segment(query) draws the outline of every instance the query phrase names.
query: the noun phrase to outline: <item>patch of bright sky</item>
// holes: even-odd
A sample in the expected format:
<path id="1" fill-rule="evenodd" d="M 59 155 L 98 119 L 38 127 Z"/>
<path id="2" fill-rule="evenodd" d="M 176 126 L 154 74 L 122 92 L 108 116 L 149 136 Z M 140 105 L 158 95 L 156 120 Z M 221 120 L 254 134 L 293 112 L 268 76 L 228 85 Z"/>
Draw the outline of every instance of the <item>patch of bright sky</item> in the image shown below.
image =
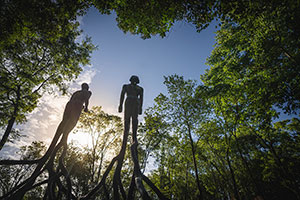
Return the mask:
<path id="1" fill-rule="evenodd" d="M 200 74 L 204 74 L 204 70 L 208 68 L 205 64 L 206 58 L 209 56 L 215 42 L 215 33 L 216 29 L 214 24 L 210 26 L 205 30 L 198 34 L 193 25 L 183 22 L 179 22 L 175 24 L 165 38 L 155 36 L 150 39 L 143 40 L 138 35 L 126 34 L 117 27 L 116 14 L 106 15 L 101 15 L 95 8 L 91 8 L 81 21 L 81 27 L 86 35 L 92 37 L 92 42 L 99 47 L 92 55 L 91 63 L 97 72 L 90 85 L 90 88 L 93 93 L 91 100 L 91 105 L 101 105 L 105 111 L 116 115 L 121 89 L 123 84 L 128 83 L 131 75 L 138 75 L 140 79 L 140 84 L 144 89 L 145 94 L 144 109 L 153 105 L 154 98 L 161 92 L 167 92 L 163 83 L 164 79 L 163 76 L 175 74 L 181 75 L 188 79 L 194 79 L 199 80 Z"/>
<path id="2" fill-rule="evenodd" d="M 95 106 L 101 106 L 106 113 L 120 115 L 117 111 L 121 89 L 123 84 L 129 83 L 129 79 L 131 75 L 138 75 L 140 79 L 140 84 L 144 89 L 144 110 L 148 107 L 153 105 L 155 97 L 160 93 L 165 93 L 166 89 L 163 83 L 165 76 L 176 74 L 184 76 L 185 79 L 192 79 L 199 80 L 201 74 L 209 67 L 205 65 L 206 58 L 210 55 L 213 48 L 216 28 L 214 23 L 201 33 L 197 33 L 193 25 L 183 22 L 179 22 L 175 24 L 165 38 L 155 36 L 150 39 L 145 40 L 141 39 L 138 35 L 126 34 L 117 27 L 116 14 L 106 15 L 101 15 L 95 8 L 91 8 L 84 17 L 80 20 L 84 35 L 91 36 L 93 44 L 98 45 L 98 50 L 94 51 L 91 58 L 91 66 L 85 66 L 85 70 L 70 88 L 70 93 L 80 89 L 81 82 L 86 82 L 90 84 L 90 89 L 93 94 L 90 100 L 90 107 Z M 24 135 L 28 136 L 13 144 L 8 145 L 1 151 L 0 156 L 9 157 L 13 157 L 18 146 L 29 144 L 32 141 L 42 141 L 49 145 L 62 118 L 64 108 L 70 97 L 65 97 L 49 95 L 45 95 L 40 101 L 38 108 L 28 116 L 28 122 L 23 125 L 18 127 Z M 85 135 L 78 133 L 74 134 L 72 132 L 69 136 L 69 141 L 76 140 L 82 143 L 89 143 Z"/>

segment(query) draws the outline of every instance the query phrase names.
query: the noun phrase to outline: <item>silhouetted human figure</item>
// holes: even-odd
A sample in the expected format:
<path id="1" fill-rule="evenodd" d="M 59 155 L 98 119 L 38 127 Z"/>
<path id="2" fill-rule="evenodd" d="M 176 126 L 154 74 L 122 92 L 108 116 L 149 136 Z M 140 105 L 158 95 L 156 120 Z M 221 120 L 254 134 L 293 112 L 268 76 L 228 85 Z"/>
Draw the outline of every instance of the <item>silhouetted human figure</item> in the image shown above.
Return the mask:
<path id="1" fill-rule="evenodd" d="M 136 142 L 137 129 L 138 123 L 138 114 L 142 114 L 143 94 L 143 88 L 137 85 L 138 83 L 139 85 L 139 79 L 137 76 L 133 75 L 130 79 L 130 84 L 124 84 L 122 88 L 120 99 L 120 102 L 118 111 L 122 113 L 122 107 L 124 99 L 125 94 L 126 94 L 125 107 L 124 119 L 125 123 L 125 128 L 124 132 L 127 133 L 129 132 L 130 124 L 130 118 L 132 121 L 132 126 L 133 142 Z"/>
<path id="2" fill-rule="evenodd" d="M 31 188 L 34 183 L 36 179 L 41 173 L 44 170 L 42 169 L 49 158 L 48 164 L 53 165 L 53 161 L 57 151 L 62 146 L 64 146 L 62 155 L 66 155 L 66 149 L 65 147 L 67 141 L 68 135 L 76 125 L 83 108 L 86 113 L 88 110 L 89 99 L 92 93 L 89 91 L 89 87 L 87 83 L 83 83 L 81 86 L 82 89 L 73 93 L 72 97 L 66 105 L 61 123 L 59 125 L 52 141 L 48 149 L 43 157 L 39 161 L 34 171 L 30 177 L 24 182 L 25 184 L 13 194 L 9 199 L 12 200 L 21 200 L 27 191 Z M 63 134 L 61 141 L 58 145 L 57 142 L 62 134 Z M 66 169 L 61 165 L 59 165 L 62 169 Z"/>
<path id="3" fill-rule="evenodd" d="M 76 125 L 82 111 L 83 108 L 85 112 L 88 112 L 89 99 L 92 93 L 89 91 L 89 87 L 87 83 L 83 83 L 81 86 L 82 89 L 73 93 L 72 97 L 66 105 L 64 112 L 62 121 L 59 125 L 56 133 L 60 133 L 67 134 L 72 131 L 72 130 Z"/>
<path id="4" fill-rule="evenodd" d="M 134 173 L 132 177 L 131 183 L 129 188 L 128 199 L 133 199 L 134 195 L 133 191 L 136 186 L 141 195 L 143 199 L 150 199 L 150 198 L 145 189 L 142 182 L 142 175 L 139 164 L 138 159 L 138 153 L 137 148 L 138 144 L 137 137 L 138 114 L 142 114 L 143 94 L 143 88 L 137 85 L 139 82 L 139 78 L 133 74 L 130 79 L 130 84 L 124 84 L 122 90 L 120 98 L 120 102 L 118 111 L 121 112 L 125 94 L 127 95 L 125 102 L 124 124 L 125 122 L 123 141 L 120 156 L 121 154 L 120 163 L 118 162 L 114 176 L 114 182 L 117 183 L 117 179 L 119 176 L 125 152 L 127 139 L 130 126 L 130 120 L 132 120 L 132 137 L 133 143 L 131 146 L 131 151 L 132 157 L 134 164 Z M 117 187 L 115 185 L 114 191 L 114 195 L 118 197 Z"/>

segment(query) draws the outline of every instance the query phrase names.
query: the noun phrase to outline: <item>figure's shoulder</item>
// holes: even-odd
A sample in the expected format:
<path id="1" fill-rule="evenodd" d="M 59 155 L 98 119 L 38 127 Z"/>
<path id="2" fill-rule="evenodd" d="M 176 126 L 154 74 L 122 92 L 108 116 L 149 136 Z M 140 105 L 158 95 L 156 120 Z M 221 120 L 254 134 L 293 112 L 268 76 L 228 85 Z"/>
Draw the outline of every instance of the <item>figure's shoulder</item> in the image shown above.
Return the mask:
<path id="1" fill-rule="evenodd" d="M 124 84 L 122 88 L 122 89 L 126 89 L 125 90 L 129 87 L 129 84 Z"/>
<path id="2" fill-rule="evenodd" d="M 139 94 L 142 95 L 144 92 L 144 90 L 141 86 L 137 85 L 136 88 Z"/>
<path id="3" fill-rule="evenodd" d="M 89 98 L 92 94 L 92 92 L 90 91 L 85 90 L 81 90 L 81 91 L 84 95 L 85 96 Z"/>
<path id="4" fill-rule="evenodd" d="M 143 88 L 142 87 L 137 85 L 137 88 L 139 92 L 143 93 Z"/>
<path id="5" fill-rule="evenodd" d="M 72 95 L 73 96 L 75 96 L 81 93 L 81 90 L 77 90 L 79 91 L 75 91 Z"/>
<path id="6" fill-rule="evenodd" d="M 92 92 L 90 91 L 88 91 L 89 96 L 93 95 L 92 94 Z"/>

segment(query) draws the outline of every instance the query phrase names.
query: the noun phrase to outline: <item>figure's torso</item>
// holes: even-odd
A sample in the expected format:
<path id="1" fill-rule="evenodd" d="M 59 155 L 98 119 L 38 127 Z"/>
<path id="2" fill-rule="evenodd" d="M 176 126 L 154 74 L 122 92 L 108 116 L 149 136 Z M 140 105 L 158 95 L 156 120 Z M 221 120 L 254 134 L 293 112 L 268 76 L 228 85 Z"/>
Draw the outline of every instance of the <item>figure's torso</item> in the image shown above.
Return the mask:
<path id="1" fill-rule="evenodd" d="M 79 102 L 83 104 L 84 102 L 90 98 L 91 94 L 91 92 L 86 90 L 79 90 L 81 91 L 77 91 L 74 93 L 73 94 L 70 100 L 72 102 Z"/>
<path id="2" fill-rule="evenodd" d="M 139 98 L 142 93 L 142 88 L 140 86 L 131 84 L 127 84 L 129 85 L 125 85 L 125 91 L 127 94 L 127 98 Z"/>

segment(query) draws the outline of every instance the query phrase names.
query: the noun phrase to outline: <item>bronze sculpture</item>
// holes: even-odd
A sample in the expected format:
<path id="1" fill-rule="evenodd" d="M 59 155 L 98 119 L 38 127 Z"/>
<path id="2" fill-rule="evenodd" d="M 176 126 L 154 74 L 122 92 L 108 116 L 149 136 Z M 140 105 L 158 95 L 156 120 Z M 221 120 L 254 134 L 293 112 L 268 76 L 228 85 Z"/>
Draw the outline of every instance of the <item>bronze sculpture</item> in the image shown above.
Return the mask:
<path id="1" fill-rule="evenodd" d="M 81 86 L 81 90 L 75 92 L 67 104 L 64 111 L 63 118 L 61 122 L 58 127 L 53 139 L 48 149 L 42 158 L 37 160 L 37 165 L 34 170 L 30 177 L 25 180 L 22 184 L 20 184 L 21 187 L 12 193 L 9 199 L 13 200 L 18 199 L 22 199 L 27 191 L 32 187 L 36 179 L 46 168 L 49 172 L 49 174 L 57 174 L 61 173 L 65 178 L 67 183 L 67 189 L 68 191 L 67 198 L 71 200 L 71 181 L 67 171 L 63 163 L 63 160 L 66 154 L 67 146 L 67 139 L 69 134 L 76 125 L 83 108 L 87 113 L 88 109 L 89 99 L 92 93 L 89 91 L 89 87 L 87 83 L 83 83 Z M 48 184 L 46 190 L 46 195 L 53 195 L 51 188 L 55 188 L 56 184 L 60 183 L 59 176 L 55 175 L 52 179 L 49 179 Z M 59 160 L 59 164 L 55 172 L 53 167 L 56 154 L 61 147 L 63 147 L 63 150 L 60 156 Z M 58 141 L 61 135 L 62 135 L 60 142 L 57 144 Z"/>
<path id="2" fill-rule="evenodd" d="M 126 94 L 125 107 L 124 118 L 125 128 L 124 132 L 128 134 L 130 126 L 130 120 L 132 120 L 132 127 L 133 143 L 136 142 L 136 138 L 138 122 L 138 115 L 142 114 L 143 96 L 143 88 L 137 85 L 138 83 L 139 85 L 139 79 L 137 76 L 133 75 L 130 79 L 130 84 L 124 84 L 122 88 L 120 99 L 120 102 L 118 110 L 120 112 L 122 112 L 123 108 L 123 103 L 125 94 Z"/>
<path id="3" fill-rule="evenodd" d="M 83 108 L 85 112 L 88 112 L 89 99 L 92 93 L 89 91 L 89 87 L 87 83 L 83 83 L 81 86 L 82 89 L 73 93 L 72 97 L 66 105 L 63 116 L 63 120 L 62 121 L 59 125 L 57 129 L 57 133 L 60 133 L 67 134 L 72 131 L 72 130 L 75 126 L 76 125 L 82 111 Z"/>

